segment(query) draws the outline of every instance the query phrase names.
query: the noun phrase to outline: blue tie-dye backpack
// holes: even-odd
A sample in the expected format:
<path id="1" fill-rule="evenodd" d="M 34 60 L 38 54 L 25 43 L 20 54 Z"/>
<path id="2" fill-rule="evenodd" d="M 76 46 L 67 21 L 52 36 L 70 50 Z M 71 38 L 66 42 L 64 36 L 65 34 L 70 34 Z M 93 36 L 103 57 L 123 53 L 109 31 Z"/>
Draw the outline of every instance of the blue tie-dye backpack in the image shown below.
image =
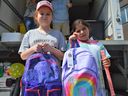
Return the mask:
<path id="1" fill-rule="evenodd" d="M 25 69 L 22 79 L 22 86 L 23 84 L 22 92 L 22 96 L 61 96 L 62 86 L 60 78 L 60 70 L 55 58 L 50 54 L 34 53 L 36 54 L 31 55 L 27 60 L 26 62 Z"/>
<path id="2" fill-rule="evenodd" d="M 98 70 L 97 65 L 95 59 L 88 49 L 79 47 L 75 48 L 71 48 L 65 52 L 62 66 L 62 78 L 63 92 L 64 90 L 63 95 L 66 96 L 101 96 L 99 92 L 99 81 Z"/>

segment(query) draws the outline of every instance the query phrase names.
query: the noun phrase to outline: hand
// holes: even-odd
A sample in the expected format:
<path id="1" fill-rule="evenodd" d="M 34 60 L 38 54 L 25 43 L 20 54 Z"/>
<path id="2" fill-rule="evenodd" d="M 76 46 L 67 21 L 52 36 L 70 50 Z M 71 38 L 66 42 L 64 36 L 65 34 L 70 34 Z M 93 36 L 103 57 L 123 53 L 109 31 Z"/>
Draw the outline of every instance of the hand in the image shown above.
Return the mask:
<path id="1" fill-rule="evenodd" d="M 110 64 L 110 59 L 107 58 L 102 60 L 103 64 L 103 66 L 108 67 L 110 67 L 111 63 Z"/>
<path id="2" fill-rule="evenodd" d="M 77 38 L 78 37 L 76 32 L 75 32 L 69 37 L 69 41 L 76 40 Z"/>
<path id="3" fill-rule="evenodd" d="M 68 3 L 67 6 L 69 8 L 73 7 L 72 6 L 72 3 Z"/>
<path id="4" fill-rule="evenodd" d="M 42 46 L 42 50 L 45 52 L 51 52 L 53 49 L 53 47 L 46 43 L 43 43 Z"/>
<path id="5" fill-rule="evenodd" d="M 40 52 L 42 49 L 42 43 L 39 43 L 31 47 L 32 48 L 34 52 Z"/>

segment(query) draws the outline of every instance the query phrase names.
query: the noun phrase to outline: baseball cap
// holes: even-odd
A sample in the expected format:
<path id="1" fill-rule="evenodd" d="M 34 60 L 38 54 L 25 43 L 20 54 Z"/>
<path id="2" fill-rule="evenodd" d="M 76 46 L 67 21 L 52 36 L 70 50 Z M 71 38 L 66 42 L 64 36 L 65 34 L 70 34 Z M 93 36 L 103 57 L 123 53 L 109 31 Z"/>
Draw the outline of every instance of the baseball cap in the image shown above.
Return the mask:
<path id="1" fill-rule="evenodd" d="M 50 8 L 52 12 L 53 10 L 52 4 L 48 1 L 46 0 L 43 0 L 37 3 L 36 11 L 37 9 L 38 11 L 40 7 L 41 8 L 43 6 L 45 6 L 49 8 L 49 10 Z"/>

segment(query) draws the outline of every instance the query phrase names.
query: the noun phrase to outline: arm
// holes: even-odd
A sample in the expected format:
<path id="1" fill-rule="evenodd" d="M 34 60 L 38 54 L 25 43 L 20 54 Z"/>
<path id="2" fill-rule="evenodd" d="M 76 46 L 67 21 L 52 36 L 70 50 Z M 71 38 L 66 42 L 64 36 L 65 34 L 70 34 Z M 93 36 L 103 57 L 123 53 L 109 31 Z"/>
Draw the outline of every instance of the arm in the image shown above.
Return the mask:
<path id="1" fill-rule="evenodd" d="M 67 4 L 67 7 L 70 8 L 72 7 L 72 1 L 70 0 L 69 1 Z"/>
<path id="2" fill-rule="evenodd" d="M 45 43 L 43 44 L 42 45 L 42 50 L 45 52 L 49 52 L 59 59 L 60 60 L 64 59 L 63 58 L 64 53 L 58 49 L 53 47 L 46 43 Z"/>
<path id="3" fill-rule="evenodd" d="M 72 46 L 72 42 L 73 40 L 77 40 L 77 34 L 78 33 L 74 32 L 73 33 L 69 38 L 69 46 L 70 44 L 69 48 L 73 47 Z"/>
<path id="4" fill-rule="evenodd" d="M 58 58 L 60 60 L 62 60 L 64 55 L 65 54 L 61 51 L 55 48 L 52 48 L 51 53 L 55 55 L 54 56 Z"/>
<path id="5" fill-rule="evenodd" d="M 115 96 L 115 93 L 112 81 L 111 76 L 109 70 L 110 63 L 105 60 L 106 56 L 104 55 L 106 55 L 104 50 L 101 50 L 101 55 L 103 62 L 104 67 L 108 81 L 109 86 L 110 90 L 111 96 Z M 106 61 L 106 62 L 105 63 L 105 61 Z"/>
<path id="6" fill-rule="evenodd" d="M 32 41 L 34 40 L 30 39 L 31 33 L 29 30 L 24 36 L 21 43 L 18 53 L 20 54 L 21 59 L 25 60 L 32 54 L 36 52 L 38 52 L 42 50 L 42 43 L 38 43 L 33 45 L 32 47 L 30 44 L 31 42 L 30 41 L 34 42 Z M 33 33 L 33 32 L 32 31 L 32 33 Z"/>
<path id="7" fill-rule="evenodd" d="M 25 52 L 20 52 L 20 56 L 22 60 L 26 60 L 30 55 L 34 53 L 35 52 L 31 49 L 33 48 L 30 48 L 24 51 Z"/>
<path id="8" fill-rule="evenodd" d="M 110 56 L 108 52 L 104 46 L 105 45 L 101 44 L 101 49 L 100 54 L 101 52 L 102 62 L 104 67 L 110 67 L 111 63 L 109 57 L 110 59 Z"/>
<path id="9" fill-rule="evenodd" d="M 72 3 L 68 3 L 67 6 L 69 8 L 73 7 L 72 6 Z"/>
<path id="10" fill-rule="evenodd" d="M 38 51 L 42 50 L 42 44 L 38 43 L 40 44 L 37 44 L 29 48 L 22 52 L 20 52 L 20 56 L 22 60 L 26 60 L 30 55 L 36 52 L 40 52 Z"/>
<path id="11" fill-rule="evenodd" d="M 26 50 L 20 53 L 20 58 L 21 56 L 22 60 L 26 60 L 30 55 L 36 52 L 40 52 L 40 50 L 43 50 L 43 52 L 49 52 L 59 59 L 60 60 L 64 59 L 63 58 L 63 54 L 64 56 L 63 51 L 62 53 L 59 49 L 52 47 L 48 44 L 44 43 L 45 44 L 39 44 L 35 45 L 30 48 L 29 48 Z"/>

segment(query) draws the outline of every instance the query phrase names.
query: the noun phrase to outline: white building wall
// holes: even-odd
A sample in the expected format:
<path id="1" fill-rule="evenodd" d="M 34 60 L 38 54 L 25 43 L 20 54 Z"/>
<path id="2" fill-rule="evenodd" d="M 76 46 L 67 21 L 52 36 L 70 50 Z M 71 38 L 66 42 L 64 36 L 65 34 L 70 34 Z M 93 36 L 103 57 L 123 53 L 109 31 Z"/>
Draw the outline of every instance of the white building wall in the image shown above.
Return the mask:
<path id="1" fill-rule="evenodd" d="M 119 0 L 96 0 L 94 4 L 94 6 L 93 11 L 91 16 L 93 16 L 92 18 L 99 20 L 101 20 L 105 21 L 105 36 L 106 38 L 109 37 L 114 40 L 122 40 L 124 39 L 123 34 L 122 26 L 121 22 L 117 22 L 117 18 L 119 17 L 120 19 L 120 13 Z"/>

